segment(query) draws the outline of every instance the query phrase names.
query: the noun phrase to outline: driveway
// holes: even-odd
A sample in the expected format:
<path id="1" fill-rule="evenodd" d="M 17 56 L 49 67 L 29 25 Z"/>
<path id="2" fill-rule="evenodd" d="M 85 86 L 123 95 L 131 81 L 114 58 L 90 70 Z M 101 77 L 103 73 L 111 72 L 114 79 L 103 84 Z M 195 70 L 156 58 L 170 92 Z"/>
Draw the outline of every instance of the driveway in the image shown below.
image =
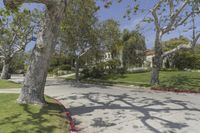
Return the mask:
<path id="1" fill-rule="evenodd" d="M 61 101 L 66 107 L 70 109 L 72 116 L 76 121 L 76 126 L 80 133 L 199 133 L 200 131 L 200 94 L 180 94 L 165 92 L 159 92 L 148 90 L 134 88 L 134 89 L 119 87 L 109 87 L 93 85 L 88 85 L 84 84 L 74 85 L 72 83 L 56 86 L 47 86 L 45 93 Z"/>

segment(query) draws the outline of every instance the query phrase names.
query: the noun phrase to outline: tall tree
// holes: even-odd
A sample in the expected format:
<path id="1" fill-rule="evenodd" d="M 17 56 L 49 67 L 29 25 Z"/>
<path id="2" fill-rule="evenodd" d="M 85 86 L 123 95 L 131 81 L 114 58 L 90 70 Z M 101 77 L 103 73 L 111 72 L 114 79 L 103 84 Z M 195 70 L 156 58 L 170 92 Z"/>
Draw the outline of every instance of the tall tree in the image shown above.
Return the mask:
<path id="1" fill-rule="evenodd" d="M 124 45 L 123 54 L 123 61 L 124 67 L 129 68 L 127 67 L 137 66 L 141 66 L 143 64 L 145 57 L 144 51 L 146 50 L 145 40 L 144 36 L 142 36 L 139 32 L 135 31 L 129 32 L 126 30 L 124 31 L 123 40 Z"/>
<path id="2" fill-rule="evenodd" d="M 198 13 L 200 12 L 198 8 L 195 8 L 193 2 L 195 1 L 183 0 L 175 1 L 171 0 L 163 1 L 165 0 L 160 0 L 151 10 L 152 18 L 154 22 L 156 34 L 155 43 L 155 56 L 153 59 L 153 67 L 152 71 L 151 84 L 154 85 L 158 85 L 159 83 L 159 71 L 164 57 L 169 55 L 181 49 L 189 49 L 195 46 L 196 43 L 200 36 L 200 33 L 197 34 L 192 41 L 187 44 L 182 44 L 171 50 L 166 52 L 163 52 L 162 48 L 162 44 L 161 42 L 164 35 L 172 31 L 173 31 L 179 27 L 182 26 L 190 20 L 193 14 Z"/>
<path id="3" fill-rule="evenodd" d="M 22 12 L 15 12 L 13 13 L 8 10 L 4 9 L 3 8 L 0 12 L 1 19 L 0 17 L 1 22 L 0 24 L 1 30 L 0 28 L 1 33 L 0 38 L 1 38 L 0 45 L 0 54 L 3 60 L 3 67 L 1 75 L 1 79 L 9 79 L 10 77 L 9 71 L 10 65 L 14 56 L 19 53 L 24 51 L 24 50 L 26 46 L 32 39 L 34 32 L 34 30 L 36 26 L 33 22 L 33 19 L 35 22 L 34 14 L 27 10 L 23 10 Z"/>
<path id="4" fill-rule="evenodd" d="M 4 3 L 8 9 L 15 9 L 20 5 L 24 3 L 39 3 L 44 4 L 46 5 L 45 18 L 44 23 L 39 33 L 38 32 L 38 37 L 36 43 L 36 45 L 33 50 L 31 57 L 31 61 L 27 71 L 23 87 L 22 88 L 20 95 L 18 99 L 18 102 L 22 104 L 39 104 L 43 105 L 47 102 L 45 102 L 44 94 L 44 90 L 47 74 L 49 63 L 50 58 L 53 51 L 57 42 L 57 38 L 60 26 L 61 21 L 64 17 L 66 5 L 66 0 L 4 0 Z"/>
<path id="5" fill-rule="evenodd" d="M 79 75 L 80 59 L 85 53 L 95 45 L 95 23 L 97 22 L 96 13 L 97 9 L 96 4 L 94 0 L 89 0 L 85 1 L 81 0 L 74 0 L 68 2 L 68 6 L 65 13 L 67 17 L 64 20 L 62 24 L 62 32 L 63 30 L 62 38 L 62 42 L 67 48 L 71 55 L 73 55 L 75 60 L 76 76 L 76 81 L 79 81 Z"/>
<path id="6" fill-rule="evenodd" d="M 105 47 L 105 51 L 106 50 L 109 52 L 111 52 L 112 58 L 115 58 L 119 51 L 118 52 L 119 48 L 119 45 L 121 45 L 120 40 L 120 32 L 119 25 L 115 20 L 111 19 L 107 20 L 102 23 L 102 34 L 103 40 L 102 42 Z"/>
<path id="7" fill-rule="evenodd" d="M 171 50 L 166 52 L 163 52 L 162 47 L 162 40 L 163 36 L 175 30 L 179 27 L 183 26 L 188 23 L 187 22 L 191 20 L 193 21 L 193 25 L 195 25 L 195 14 L 199 14 L 200 13 L 199 4 L 200 4 L 199 0 L 157 0 L 153 6 L 151 9 L 151 7 L 145 10 L 149 10 L 151 14 L 151 16 L 147 15 L 147 19 L 146 16 L 144 20 L 146 22 L 153 22 L 155 29 L 155 33 L 156 35 L 154 44 L 155 54 L 154 58 L 153 59 L 153 64 L 151 80 L 151 84 L 154 85 L 158 85 L 159 83 L 159 70 L 160 70 L 163 58 L 166 56 L 182 49 L 190 49 L 195 46 L 195 45 L 200 37 L 200 32 L 195 30 L 193 30 L 193 37 L 192 41 L 188 44 L 182 44 Z M 131 18 L 132 13 L 136 14 L 138 10 L 144 12 L 144 10 L 144 9 L 140 9 L 141 5 L 141 0 L 133 0 L 134 4 L 132 3 L 129 5 L 125 16 L 129 18 Z M 113 0 L 101 0 L 101 1 L 105 2 L 105 7 L 108 7 L 112 5 Z M 124 0 L 118 0 L 118 2 L 122 2 Z M 196 26 L 193 26 L 193 29 L 196 29 Z"/>

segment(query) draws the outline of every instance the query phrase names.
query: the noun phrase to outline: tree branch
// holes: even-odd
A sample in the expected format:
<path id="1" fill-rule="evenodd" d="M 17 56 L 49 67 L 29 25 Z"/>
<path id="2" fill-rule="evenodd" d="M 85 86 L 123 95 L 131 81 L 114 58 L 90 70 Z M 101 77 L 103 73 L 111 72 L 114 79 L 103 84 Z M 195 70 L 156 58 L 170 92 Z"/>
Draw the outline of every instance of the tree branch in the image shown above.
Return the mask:
<path id="1" fill-rule="evenodd" d="M 12 8 L 17 7 L 15 6 L 20 5 L 24 3 L 41 3 L 47 5 L 51 5 L 57 2 L 59 2 L 59 0 L 3 0 L 4 4 L 9 7 Z"/>
<path id="2" fill-rule="evenodd" d="M 191 42 L 188 44 L 184 44 L 180 45 L 173 49 L 169 51 L 163 53 L 161 57 L 163 58 L 168 56 L 172 54 L 177 52 L 178 51 L 182 49 L 191 49 L 193 47 L 191 43 Z"/>
<path id="3" fill-rule="evenodd" d="M 170 17 L 173 16 L 174 12 L 174 5 L 173 0 L 168 0 L 169 5 L 170 9 Z"/>
<path id="4" fill-rule="evenodd" d="M 169 51 L 165 52 L 162 54 L 162 58 L 166 57 L 182 49 L 191 49 L 195 46 L 197 42 L 200 37 L 200 33 L 199 32 L 193 41 L 188 43 L 189 44 L 184 44 L 180 45 L 173 49 Z"/>
<path id="5" fill-rule="evenodd" d="M 163 33 L 166 33 L 174 29 L 175 28 L 174 25 L 176 22 L 178 17 L 183 10 L 189 2 L 190 1 L 184 1 L 184 2 L 179 9 L 175 10 L 177 11 L 171 14 L 173 15 L 171 15 L 169 24 L 166 26 L 167 27 L 163 29 Z"/>
<path id="6" fill-rule="evenodd" d="M 157 11 L 160 7 L 162 3 L 164 0 L 161 0 L 153 7 L 154 8 L 150 10 L 154 19 L 154 22 L 157 30 L 160 31 L 161 30 L 158 17 L 157 12 Z"/>

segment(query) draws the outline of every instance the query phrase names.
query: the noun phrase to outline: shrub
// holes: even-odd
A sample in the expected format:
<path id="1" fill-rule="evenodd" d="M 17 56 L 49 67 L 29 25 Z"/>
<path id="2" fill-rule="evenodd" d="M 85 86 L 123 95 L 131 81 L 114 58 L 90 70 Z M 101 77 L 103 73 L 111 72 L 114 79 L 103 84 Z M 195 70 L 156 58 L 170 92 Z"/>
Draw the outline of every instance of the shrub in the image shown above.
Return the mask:
<path id="1" fill-rule="evenodd" d="M 81 77 L 86 78 L 90 77 L 91 73 L 89 68 L 85 68 L 81 71 L 81 75 L 84 75 Z"/>
<path id="2" fill-rule="evenodd" d="M 59 66 L 59 70 L 62 70 L 71 71 L 71 66 L 66 64 L 67 65 L 63 65 Z"/>
<path id="3" fill-rule="evenodd" d="M 93 78 L 102 78 L 104 76 L 105 70 L 100 67 L 93 67 L 92 71 L 90 76 Z"/>
<path id="4" fill-rule="evenodd" d="M 126 73 L 126 69 L 124 68 L 117 68 L 117 73 L 121 75 L 124 75 Z"/>

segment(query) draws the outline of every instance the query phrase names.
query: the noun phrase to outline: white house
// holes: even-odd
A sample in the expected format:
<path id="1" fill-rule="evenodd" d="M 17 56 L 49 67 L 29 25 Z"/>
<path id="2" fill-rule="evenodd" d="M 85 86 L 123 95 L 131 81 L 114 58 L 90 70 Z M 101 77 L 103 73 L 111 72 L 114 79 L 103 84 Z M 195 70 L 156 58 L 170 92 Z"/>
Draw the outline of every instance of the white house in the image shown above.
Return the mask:
<path id="1" fill-rule="evenodd" d="M 150 49 L 147 49 L 145 52 L 146 58 L 144 62 L 144 67 L 152 67 L 153 65 L 152 61 L 154 56 L 155 56 L 155 51 Z"/>

